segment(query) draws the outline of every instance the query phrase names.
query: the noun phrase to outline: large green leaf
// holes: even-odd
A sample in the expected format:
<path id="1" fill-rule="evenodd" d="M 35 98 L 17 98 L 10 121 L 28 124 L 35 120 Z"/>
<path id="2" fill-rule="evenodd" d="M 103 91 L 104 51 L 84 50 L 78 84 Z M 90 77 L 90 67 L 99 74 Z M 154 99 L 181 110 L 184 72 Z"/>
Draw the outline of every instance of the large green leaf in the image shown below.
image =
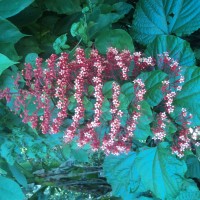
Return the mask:
<path id="1" fill-rule="evenodd" d="M 140 151 L 135 159 L 135 166 L 141 178 L 141 182 L 157 197 L 161 199 L 175 198 L 178 195 L 183 183 L 185 173 L 187 169 L 185 162 L 182 160 L 177 159 L 175 155 L 172 155 L 170 148 L 167 143 L 162 142 L 158 147 L 150 148 L 147 147 L 140 150 Z"/>
<path id="2" fill-rule="evenodd" d="M 10 199 L 17 200 L 21 200 L 25 199 L 25 197 L 21 189 L 17 183 L 12 180 L 2 176 L 0 176 L 0 200 L 12 200 Z"/>
<path id="3" fill-rule="evenodd" d="M 72 149 L 71 152 L 71 154 L 76 161 L 81 162 L 88 162 L 89 161 L 87 151 L 86 151 L 82 149 Z"/>
<path id="4" fill-rule="evenodd" d="M 44 52 L 44 51 L 39 43 L 35 37 L 31 36 L 32 37 L 25 37 L 20 40 L 17 44 L 16 47 L 18 54 L 24 57 L 29 53 L 33 53 L 33 52 L 38 54 L 42 52 Z M 51 44 L 49 44 L 49 50 L 52 46 L 53 40 Z M 50 52 L 53 53 L 53 52 L 54 51 Z"/>
<path id="5" fill-rule="evenodd" d="M 182 108 L 187 108 L 189 113 L 193 114 L 192 123 L 192 125 L 200 125 L 200 86 L 200 68 L 195 66 L 191 67 L 187 67 L 183 68 L 184 70 L 185 81 L 181 91 L 177 93 L 177 95 L 175 98 L 173 103 L 175 107 L 175 112 L 173 115 L 174 119 L 175 118 L 178 116 L 181 109 Z"/>
<path id="6" fill-rule="evenodd" d="M 175 200 L 198 200 L 200 199 L 200 194 L 199 187 L 198 189 L 196 182 L 195 184 L 194 180 L 190 179 L 185 179 L 183 184 L 182 187 L 182 188 L 179 194 L 176 198 Z M 174 200 L 175 199 L 168 199 L 170 200 Z"/>
<path id="7" fill-rule="evenodd" d="M 188 168 L 186 175 L 187 177 L 200 179 L 200 163 L 199 159 L 195 156 L 191 156 L 187 158 L 186 161 Z"/>
<path id="8" fill-rule="evenodd" d="M 9 165 L 9 168 L 13 176 L 17 181 L 18 183 L 24 187 L 27 187 L 27 182 L 26 178 L 22 172 L 14 165 L 13 166 Z"/>
<path id="9" fill-rule="evenodd" d="M 163 54 L 163 52 L 168 52 L 170 57 L 179 62 L 180 66 L 191 66 L 195 65 L 195 56 L 191 48 L 190 49 L 190 44 L 184 40 L 181 39 L 175 36 L 171 36 L 159 35 L 161 36 L 157 36 L 155 40 L 147 46 L 147 48 L 145 52 L 146 55 L 151 56 L 156 59 L 156 63 L 160 63 L 158 66 L 158 68 L 162 68 L 163 67 L 163 63 L 159 62 L 160 58 L 159 54 Z"/>
<path id="10" fill-rule="evenodd" d="M 90 26 L 88 30 L 88 35 L 89 35 L 91 39 L 95 38 L 98 33 L 104 29 L 108 28 L 111 24 L 116 22 L 120 19 L 120 15 L 119 15 L 115 13 L 102 14 L 98 13 L 98 10 L 97 12 L 92 14 L 88 20 L 91 21 L 90 24 Z"/>
<path id="11" fill-rule="evenodd" d="M 136 157 L 136 153 L 135 152 L 131 152 L 127 155 L 128 154 L 122 154 L 118 156 L 111 155 L 106 157 L 104 161 L 103 168 L 106 177 L 109 184 L 111 184 L 112 188 L 112 192 L 114 196 L 121 197 L 128 200 L 135 199 L 141 195 L 141 193 L 146 191 L 145 185 L 141 184 L 141 179 L 136 168 L 135 169 L 134 161 Z"/>
<path id="12" fill-rule="evenodd" d="M 113 7 L 112 12 L 114 11 L 118 13 L 117 14 L 121 15 L 121 17 L 125 17 L 123 16 L 128 13 L 133 7 L 132 5 L 125 2 L 119 2 L 112 5 L 112 9 Z"/>
<path id="13" fill-rule="evenodd" d="M 200 198 L 200 192 L 198 191 L 193 192 L 189 191 L 183 191 L 185 192 L 181 192 L 177 198 L 174 200 L 199 200 Z"/>
<path id="14" fill-rule="evenodd" d="M 179 1 L 175 0 L 140 0 L 137 5 L 134 15 L 133 26 L 133 37 L 139 42 L 143 44 L 147 44 L 153 41 L 157 35 L 162 35 L 175 34 L 179 36 L 188 35 L 200 28 L 200 1 L 192 0 L 183 0 Z"/>
<path id="15" fill-rule="evenodd" d="M 114 30 L 109 30 L 103 31 L 97 36 L 95 40 L 95 44 L 100 53 L 105 54 L 107 50 L 108 47 L 115 47 L 120 50 L 127 49 L 131 51 L 132 53 L 134 50 L 134 48 L 132 39 L 129 34 L 125 31 L 121 29 L 116 29 Z"/>
<path id="16" fill-rule="evenodd" d="M 0 53 L 0 75 L 1 75 L 3 71 L 12 65 L 16 64 L 18 62 L 15 62 L 11 60 L 4 55 Z"/>
<path id="17" fill-rule="evenodd" d="M 25 36 L 25 35 L 20 32 L 17 27 L 12 24 L 12 23 L 7 20 L 2 18 L 1 16 L 0 18 L 0 43 L 15 43 L 21 39 L 21 38 Z"/>
<path id="18" fill-rule="evenodd" d="M 13 43 L 6 43 L 0 42 L 0 53 L 4 54 L 5 55 L 11 59 L 15 61 L 18 61 L 20 58 L 20 56 L 18 56 L 17 52 Z"/>
<path id="19" fill-rule="evenodd" d="M 10 21 L 18 27 L 23 27 L 33 23 L 42 16 L 42 12 L 43 12 L 42 8 L 39 6 L 36 7 L 36 4 L 33 3 L 33 4 L 27 7 L 26 8 L 16 15 L 9 18 L 9 22 Z"/>
<path id="20" fill-rule="evenodd" d="M 164 72 L 157 70 L 156 71 L 146 72 L 140 74 L 137 78 L 138 78 L 142 79 L 145 84 L 145 88 L 147 92 L 146 93 L 144 99 L 148 102 L 150 106 L 155 106 L 159 104 L 163 97 L 161 90 L 162 84 L 162 82 L 167 76 Z"/>
<path id="21" fill-rule="evenodd" d="M 12 154 L 12 152 L 15 146 L 14 143 L 10 142 L 12 141 L 5 140 L 4 142 L 0 147 L 0 153 L 1 157 L 5 159 L 7 163 L 10 163 L 8 164 L 13 165 L 15 161 L 14 159 L 15 159 Z"/>
<path id="22" fill-rule="evenodd" d="M 68 14 L 68 15 L 81 11 L 80 2 L 80 0 L 55 0 L 57 1 L 51 0 L 44 0 L 45 6 L 46 6 L 48 10 L 56 12 L 59 14 Z"/>
<path id="23" fill-rule="evenodd" d="M 0 16 L 4 18 L 7 18 L 12 16 L 15 15 L 21 11 L 33 2 L 35 0 L 16 0 L 18 1 L 14 0 L 1 0 L 0 3 Z"/>

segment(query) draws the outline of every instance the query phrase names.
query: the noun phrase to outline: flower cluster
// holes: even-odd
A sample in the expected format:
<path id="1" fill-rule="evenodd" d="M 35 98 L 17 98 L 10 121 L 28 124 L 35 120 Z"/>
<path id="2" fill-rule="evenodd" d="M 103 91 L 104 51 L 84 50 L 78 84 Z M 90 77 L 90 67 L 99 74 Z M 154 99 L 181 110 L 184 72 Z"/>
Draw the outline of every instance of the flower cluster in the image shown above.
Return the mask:
<path id="1" fill-rule="evenodd" d="M 141 79 L 137 79 L 133 81 L 134 85 L 135 97 L 133 105 L 134 105 L 137 110 L 138 111 L 134 110 L 131 115 L 131 116 L 127 122 L 126 133 L 127 131 L 126 137 L 123 137 L 122 140 L 125 141 L 129 139 L 127 138 L 133 137 L 133 132 L 136 128 L 137 123 L 141 115 L 140 111 L 141 109 L 140 103 L 144 100 L 144 96 L 146 92 L 145 86 Z"/>
<path id="2" fill-rule="evenodd" d="M 165 112 L 162 112 L 158 114 L 156 119 L 157 125 L 156 127 L 152 129 L 152 131 L 154 134 L 154 135 L 153 139 L 156 140 L 162 140 L 160 141 L 164 140 L 164 139 L 166 135 L 167 134 L 165 128 L 166 130 L 167 117 Z"/>
<path id="3" fill-rule="evenodd" d="M 179 120 L 182 125 L 183 128 L 182 129 L 178 131 L 178 142 L 172 146 L 172 152 L 178 156 L 180 158 L 184 156 L 184 152 L 188 149 L 191 149 L 191 144 L 192 140 L 191 140 L 193 136 L 191 138 L 190 136 L 191 128 L 190 130 L 189 126 L 191 123 L 190 121 L 192 117 L 192 115 L 188 113 L 186 108 L 182 108 L 182 110 L 179 117 Z"/>
<path id="4" fill-rule="evenodd" d="M 6 101 L 8 101 L 8 103 L 11 99 L 10 89 L 8 88 L 3 89 L 5 90 L 0 90 L 0 99 L 6 98 Z"/>
<path id="5" fill-rule="evenodd" d="M 155 64 L 155 62 L 153 58 L 151 57 L 143 57 L 141 52 L 135 52 L 133 55 L 133 59 L 134 61 L 137 66 L 138 67 L 143 70 L 144 69 L 145 69 L 150 66 L 154 66 Z"/>
<path id="6" fill-rule="evenodd" d="M 19 113 L 24 123 L 31 122 L 33 128 L 40 129 L 43 134 L 49 133 L 54 134 L 61 131 L 64 132 L 63 140 L 67 143 L 71 141 L 75 138 L 79 147 L 89 143 L 94 151 L 101 149 L 107 154 L 113 154 L 117 155 L 128 152 L 131 148 L 132 142 L 137 125 L 143 113 L 142 102 L 145 98 L 146 90 L 145 84 L 142 79 L 136 77 L 145 70 L 149 71 L 155 69 L 155 61 L 152 57 L 145 58 L 139 51 L 132 54 L 127 50 L 120 52 L 116 49 L 112 47 L 108 49 L 106 56 L 100 55 L 96 49 L 92 50 L 89 56 L 86 56 L 83 49 L 79 48 L 76 49 L 75 58 L 71 59 L 68 54 L 64 52 L 59 56 L 54 54 L 44 61 L 42 58 L 37 58 L 34 66 L 27 62 L 21 76 L 17 76 L 15 83 L 18 93 L 12 95 L 9 88 L 0 91 L 0 99 L 4 98 L 8 101 L 14 98 L 15 111 Z M 178 63 L 169 57 L 168 52 L 159 56 L 162 60 L 163 66 L 156 65 L 166 73 L 168 74 L 168 79 L 162 82 L 162 92 L 164 97 L 161 103 L 162 110 L 156 111 L 156 122 L 151 130 L 154 134 L 153 140 L 163 141 L 166 137 L 167 131 L 166 127 L 170 121 L 168 117 L 174 110 L 173 102 L 177 92 L 181 91 L 184 81 L 184 77 L 181 73 L 181 68 Z M 199 132 L 197 128 L 192 132 L 189 127 L 191 116 L 184 107 L 178 119 L 184 129 L 176 131 L 177 142 L 172 147 L 172 151 L 181 158 L 186 149 L 190 149 L 190 144 L 200 145 L 199 140 Z M 120 85 L 128 81 L 133 82 L 133 98 L 130 102 L 127 110 L 121 110 L 120 94 L 121 90 Z M 104 121 L 103 116 L 103 104 L 108 101 L 109 105 L 111 120 Z M 103 91 L 105 84 L 108 80 L 112 83 L 112 97 L 106 97 Z M 89 99 L 91 108 L 89 112 L 84 99 Z M 99 129 L 104 126 L 110 127 L 102 134 Z M 72 122 L 65 127 L 65 121 Z M 70 107 L 73 98 L 74 104 Z M 133 70 L 130 66 L 134 65 Z"/>
<path id="7" fill-rule="evenodd" d="M 120 103 L 118 99 L 119 97 L 120 91 L 120 87 L 117 83 L 113 82 L 113 87 L 112 104 L 113 104 L 110 112 L 112 113 L 113 117 L 112 116 L 112 120 L 110 123 L 110 131 L 108 135 L 104 136 L 102 145 L 102 149 L 104 150 L 106 154 L 110 154 L 111 153 L 115 155 L 118 155 L 123 152 L 126 152 L 126 146 L 125 144 L 121 142 L 119 143 L 120 124 L 120 118 L 122 117 L 123 113 L 118 107 L 120 106 Z"/>
<path id="8" fill-rule="evenodd" d="M 174 112 L 174 105 L 172 105 L 175 97 L 178 94 L 176 93 L 182 90 L 182 86 L 184 82 L 184 77 L 182 74 L 181 67 L 178 62 L 169 57 L 169 56 L 168 52 L 164 52 L 164 54 L 159 55 L 161 59 L 164 64 L 162 67 L 160 66 L 161 69 L 168 74 L 169 78 L 168 80 L 162 81 L 162 90 L 164 97 L 165 104 L 165 108 L 167 113 L 171 113 Z"/>
<path id="9" fill-rule="evenodd" d="M 83 49 L 78 48 L 76 52 L 76 60 L 79 65 L 80 65 L 80 69 L 79 73 L 76 78 L 74 82 L 74 86 L 75 92 L 74 96 L 77 102 L 77 106 L 75 109 L 75 113 L 73 117 L 72 118 L 73 122 L 72 123 L 67 129 L 65 132 L 64 138 L 65 142 L 70 142 L 74 137 L 77 129 L 79 125 L 79 121 L 84 117 L 84 111 L 85 109 L 83 103 L 83 96 L 85 80 L 88 78 L 89 70 Z"/>

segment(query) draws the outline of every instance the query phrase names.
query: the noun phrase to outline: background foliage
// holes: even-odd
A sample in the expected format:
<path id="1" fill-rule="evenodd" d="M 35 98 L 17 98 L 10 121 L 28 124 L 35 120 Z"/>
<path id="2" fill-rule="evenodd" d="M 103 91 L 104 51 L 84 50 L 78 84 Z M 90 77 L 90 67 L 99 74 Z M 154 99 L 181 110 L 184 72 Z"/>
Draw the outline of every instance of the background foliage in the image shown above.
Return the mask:
<path id="1" fill-rule="evenodd" d="M 104 157 L 103 152 L 91 153 L 89 145 L 81 149 L 77 148 L 76 141 L 68 145 L 62 143 L 62 133 L 54 135 L 42 135 L 39 130 L 32 129 L 29 124 L 23 124 L 19 116 L 14 114 L 12 100 L 9 104 L 3 99 L 0 103 L 0 200 L 12 199 L 21 200 L 25 198 L 32 199 L 86 199 L 90 198 L 97 199 L 174 199 L 178 200 L 187 199 L 195 200 L 200 199 L 200 164 L 199 160 L 200 148 L 195 146 L 182 160 L 171 154 L 168 142 L 164 142 L 157 146 L 148 142 L 148 136 L 152 136 L 150 129 L 152 117 L 151 107 L 158 105 L 162 98 L 158 90 L 158 86 L 167 74 L 160 71 L 151 71 L 153 72 L 140 74 L 140 78 L 144 81 L 147 86 L 146 102 L 142 105 L 145 109 L 144 118 L 140 121 L 135 134 L 137 140 L 133 141 L 133 151 L 126 155 Z M 105 54 L 107 47 L 113 46 L 120 50 L 128 49 L 132 52 L 137 51 L 142 51 L 148 56 L 152 56 L 158 61 L 157 55 L 167 51 L 172 58 L 176 60 L 184 67 L 185 83 L 182 90 L 177 96 L 174 102 L 176 109 L 173 119 L 181 107 L 188 107 L 195 117 L 192 122 L 193 126 L 200 126 L 200 91 L 199 87 L 200 81 L 200 71 L 198 66 L 200 62 L 199 36 L 200 20 L 200 2 L 195 0 L 141 0 L 137 1 L 121 0 L 67 0 L 24 0 L 14 1 L 1 0 L 0 6 L 0 89 L 8 87 L 15 93 L 14 78 L 24 67 L 23 62 L 33 63 L 38 55 L 45 58 L 54 53 L 68 52 L 72 58 L 77 46 L 84 48 L 87 54 L 92 48 L 97 48 L 101 54 Z M 130 98 L 131 94 L 130 83 L 122 85 L 121 90 L 125 97 Z M 109 82 L 104 88 L 104 94 L 110 96 Z M 171 124 L 171 134 L 176 131 Z M 104 106 L 105 117 L 109 117 Z M 107 127 L 102 127 L 103 132 Z M 40 185 L 39 190 L 35 185 Z M 163 67 L 157 65 L 158 69 Z"/>

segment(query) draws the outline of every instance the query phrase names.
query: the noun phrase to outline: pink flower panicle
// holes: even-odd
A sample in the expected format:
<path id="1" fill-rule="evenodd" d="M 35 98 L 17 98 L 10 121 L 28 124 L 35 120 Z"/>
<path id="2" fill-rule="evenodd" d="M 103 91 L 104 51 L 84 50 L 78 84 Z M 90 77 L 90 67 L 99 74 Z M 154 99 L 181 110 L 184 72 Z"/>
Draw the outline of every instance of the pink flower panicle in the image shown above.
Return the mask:
<path id="1" fill-rule="evenodd" d="M 165 112 L 160 112 L 162 113 L 159 113 L 156 119 L 157 125 L 156 127 L 152 129 L 153 134 L 154 132 L 154 136 L 153 138 L 154 140 L 158 140 L 163 141 L 166 135 L 167 134 L 165 128 L 166 130 L 167 117 Z"/>
<path id="2" fill-rule="evenodd" d="M 145 58 L 147 57 L 142 56 L 141 52 L 135 52 L 131 55 L 130 51 L 126 50 L 123 50 L 120 54 L 119 52 L 116 48 L 110 47 L 107 52 L 106 56 L 107 60 L 105 62 L 106 67 L 105 70 L 107 78 L 111 78 L 115 79 L 115 77 L 118 71 L 121 72 L 121 77 L 119 77 L 123 80 L 128 80 L 129 67 L 132 61 L 133 63 L 134 61 L 134 69 L 132 72 L 133 76 L 135 77 L 142 71 L 146 70 L 150 67 L 153 67 L 155 64 L 154 58 L 150 57 Z M 115 71 L 116 71 L 114 74 L 112 73 Z"/>
<path id="3" fill-rule="evenodd" d="M 165 108 L 167 113 L 173 113 L 174 111 L 174 107 L 173 103 L 174 99 L 178 92 L 182 90 L 182 86 L 184 82 L 184 77 L 181 72 L 181 66 L 179 66 L 179 63 L 170 58 L 168 53 L 166 51 L 165 53 L 160 55 L 161 58 L 165 65 L 164 67 L 164 71 L 169 74 L 169 80 L 162 81 L 162 90 L 164 97 L 165 104 Z"/>
<path id="4" fill-rule="evenodd" d="M 140 72 L 155 69 L 155 60 L 151 57 L 144 57 L 139 51 L 132 54 L 127 50 L 120 52 L 115 48 L 110 47 L 107 52 L 106 57 L 100 56 L 97 50 L 92 50 L 89 57 L 86 57 L 83 49 L 77 47 L 74 60 L 70 60 L 68 54 L 64 52 L 59 56 L 53 54 L 44 62 L 42 58 L 37 58 L 34 67 L 29 63 L 25 63 L 25 69 L 21 72 L 23 77 L 17 76 L 14 84 L 19 93 L 11 94 L 9 88 L 0 91 L 0 99 L 5 98 L 8 102 L 15 94 L 15 111 L 20 113 L 23 123 L 31 122 L 33 128 L 40 128 L 43 134 L 49 133 L 53 134 L 63 130 L 62 126 L 66 118 L 72 118 L 72 122 L 64 132 L 64 141 L 69 142 L 76 138 L 79 148 L 90 142 L 93 151 L 100 149 L 104 150 L 106 154 L 113 154 L 118 155 L 121 153 L 127 153 L 131 148 L 131 144 L 137 124 L 142 114 L 142 102 L 145 98 L 146 91 L 145 85 L 141 79 L 135 78 Z M 170 58 L 168 53 L 164 52 L 160 57 L 162 63 L 164 63 L 163 71 L 168 74 L 168 79 L 163 81 L 162 90 L 164 98 L 164 105 L 165 111 L 158 114 L 156 120 L 156 126 L 151 130 L 154 134 L 153 139 L 163 141 L 167 133 L 166 126 L 169 121 L 166 116 L 174 111 L 173 101 L 177 93 L 181 91 L 184 80 L 179 63 Z M 184 107 L 178 119 L 180 124 L 183 126 L 183 130 L 177 130 L 177 136 L 178 142 L 173 145 L 172 151 L 181 158 L 184 154 L 184 151 L 190 148 L 190 144 L 200 145 L 199 140 L 199 130 L 198 126 L 193 133 L 189 127 L 191 116 Z M 134 110 L 127 114 L 128 118 L 125 125 L 120 124 L 124 115 L 124 111 L 120 110 L 120 86 L 117 82 L 123 82 L 130 79 L 134 79 L 134 97 L 131 103 L 130 108 Z M 112 79 L 113 81 L 113 86 L 112 100 L 108 99 L 111 103 L 111 109 L 112 119 L 108 122 L 104 122 L 102 118 L 102 108 L 105 98 L 103 94 L 103 86 L 105 82 Z M 87 111 L 83 99 L 87 95 L 91 98 L 91 102 L 94 102 L 92 117 L 85 118 Z M 103 123 L 108 123 L 110 128 L 108 132 L 100 140 L 99 129 Z M 69 107 L 70 97 L 74 97 L 76 101 L 76 108 L 72 111 Z M 24 89 L 20 89 L 18 84 L 23 78 L 25 79 Z M 88 85 L 93 86 L 94 90 L 90 95 L 88 92 Z M 134 70 L 130 71 L 132 63 L 134 66 Z M 34 108 L 30 111 L 30 106 Z M 160 66 L 158 62 L 156 66 Z"/>
<path id="5" fill-rule="evenodd" d="M 84 117 L 84 113 L 85 109 L 83 103 L 83 96 L 85 81 L 88 77 L 89 73 L 88 63 L 84 53 L 83 49 L 77 48 L 76 51 L 76 61 L 80 68 L 79 74 L 77 76 L 74 82 L 74 87 L 75 91 L 74 98 L 75 98 L 77 102 L 77 106 L 75 109 L 75 113 L 73 117 L 72 118 L 73 121 L 71 125 L 67 129 L 65 132 L 64 139 L 64 140 L 66 143 L 70 142 L 73 138 L 79 125 L 79 121 Z"/>
<path id="6" fill-rule="evenodd" d="M 100 142 L 96 133 L 95 128 L 100 126 L 101 125 L 100 118 L 102 114 L 101 108 L 103 103 L 104 99 L 102 91 L 103 85 L 103 72 L 105 68 L 104 63 L 104 59 L 99 55 L 97 50 L 92 50 L 90 57 L 93 62 L 92 62 L 94 67 L 96 70 L 96 77 L 95 75 L 92 79 L 94 86 L 94 96 L 96 99 L 96 101 L 94 105 L 94 116 L 93 120 L 87 123 L 85 127 L 81 130 L 80 131 L 79 137 L 78 146 L 81 147 L 86 144 L 90 142 L 91 142 L 92 150 L 95 151 L 99 149 Z"/>
<path id="7" fill-rule="evenodd" d="M 184 154 L 185 150 L 189 149 L 190 151 L 191 147 L 191 143 L 193 143 L 193 134 L 191 137 L 191 128 L 189 128 L 189 126 L 191 123 L 191 121 L 192 115 L 188 113 L 186 108 L 182 108 L 182 111 L 179 117 L 179 119 L 183 127 L 183 129 L 178 131 L 178 142 L 172 146 L 172 152 L 178 156 L 180 158 L 184 156 Z"/>
<path id="8" fill-rule="evenodd" d="M 9 102 L 10 101 L 12 96 L 10 92 L 10 89 L 8 88 L 3 89 L 5 90 L 0 90 L 0 99 L 6 98 L 6 101 Z"/>
<path id="9" fill-rule="evenodd" d="M 106 135 L 104 136 L 102 144 L 102 148 L 106 154 L 110 154 L 111 153 L 115 155 L 119 155 L 120 153 L 127 152 L 127 145 L 122 141 L 119 142 L 119 136 L 120 132 L 121 122 L 120 120 L 123 115 L 123 113 L 119 108 L 120 104 L 119 100 L 120 90 L 120 86 L 115 82 L 114 81 L 112 87 L 113 85 L 112 103 L 112 107 L 110 111 L 112 114 L 112 119 L 110 123 L 110 132 Z"/>
<path id="10" fill-rule="evenodd" d="M 121 54 L 117 55 L 114 57 L 116 61 L 116 65 L 121 69 L 122 73 L 122 80 L 127 80 L 128 78 L 129 67 L 130 65 L 131 59 L 131 55 L 129 51 L 127 50 L 123 50 Z"/>
<path id="11" fill-rule="evenodd" d="M 148 70 L 155 66 L 155 62 L 154 58 L 150 57 L 147 57 L 147 58 L 143 56 L 141 52 L 134 52 L 132 56 L 132 60 L 134 61 L 134 70 L 132 72 L 133 77 L 137 77 L 138 74 L 142 71 Z"/>
<path id="12" fill-rule="evenodd" d="M 146 92 L 145 85 L 141 79 L 136 79 L 133 81 L 134 85 L 135 97 L 133 105 L 134 105 L 137 111 L 134 110 L 130 116 L 130 117 L 127 122 L 126 130 L 126 134 L 122 139 L 123 141 L 127 141 L 129 138 L 133 137 L 134 134 L 133 133 L 136 128 L 136 126 L 140 117 L 141 117 L 141 107 L 140 103 L 144 100 L 144 96 Z"/>

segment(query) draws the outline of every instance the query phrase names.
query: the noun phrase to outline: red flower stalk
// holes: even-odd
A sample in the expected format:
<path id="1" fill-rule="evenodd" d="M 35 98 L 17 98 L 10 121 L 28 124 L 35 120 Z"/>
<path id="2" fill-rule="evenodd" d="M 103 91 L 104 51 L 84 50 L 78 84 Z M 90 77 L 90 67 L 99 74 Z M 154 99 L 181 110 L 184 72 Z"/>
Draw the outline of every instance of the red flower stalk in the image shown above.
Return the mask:
<path id="1" fill-rule="evenodd" d="M 159 113 L 156 119 L 158 120 L 156 120 L 157 122 L 157 126 L 154 128 L 152 130 L 154 134 L 154 135 L 153 139 L 156 140 L 162 140 L 160 141 L 164 140 L 164 139 L 166 135 L 167 134 L 165 129 L 166 127 L 166 125 L 167 117 L 165 112 L 161 112 L 163 113 Z"/>

